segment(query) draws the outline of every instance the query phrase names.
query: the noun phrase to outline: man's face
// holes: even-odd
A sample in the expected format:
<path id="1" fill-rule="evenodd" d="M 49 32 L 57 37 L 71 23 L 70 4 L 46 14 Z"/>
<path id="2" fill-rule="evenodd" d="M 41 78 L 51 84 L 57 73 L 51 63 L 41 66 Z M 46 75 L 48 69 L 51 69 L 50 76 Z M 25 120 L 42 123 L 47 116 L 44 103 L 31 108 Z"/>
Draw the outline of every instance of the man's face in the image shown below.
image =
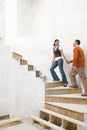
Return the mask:
<path id="1" fill-rule="evenodd" d="M 78 44 L 76 43 L 78 42 L 74 41 L 73 46 L 74 47 Z"/>

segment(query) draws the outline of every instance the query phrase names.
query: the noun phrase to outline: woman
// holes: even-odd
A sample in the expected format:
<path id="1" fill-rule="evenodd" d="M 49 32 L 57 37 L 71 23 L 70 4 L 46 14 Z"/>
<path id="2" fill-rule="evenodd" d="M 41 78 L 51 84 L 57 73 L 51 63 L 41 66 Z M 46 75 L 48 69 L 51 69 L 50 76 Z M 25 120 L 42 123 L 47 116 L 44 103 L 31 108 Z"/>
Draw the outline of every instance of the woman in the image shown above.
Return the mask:
<path id="1" fill-rule="evenodd" d="M 54 41 L 54 48 L 53 48 L 53 61 L 52 61 L 52 65 L 50 69 L 50 71 L 54 81 L 59 81 L 60 79 L 59 79 L 58 75 L 56 73 L 54 70 L 57 66 L 59 66 L 59 69 L 62 77 L 62 81 L 63 81 L 64 87 L 66 87 L 68 83 L 64 70 L 63 70 L 63 58 L 64 58 L 66 61 L 67 62 L 67 60 L 63 52 L 63 50 L 60 48 L 60 45 L 59 45 L 59 40 L 57 39 Z M 64 57 L 62 58 L 62 57 Z"/>

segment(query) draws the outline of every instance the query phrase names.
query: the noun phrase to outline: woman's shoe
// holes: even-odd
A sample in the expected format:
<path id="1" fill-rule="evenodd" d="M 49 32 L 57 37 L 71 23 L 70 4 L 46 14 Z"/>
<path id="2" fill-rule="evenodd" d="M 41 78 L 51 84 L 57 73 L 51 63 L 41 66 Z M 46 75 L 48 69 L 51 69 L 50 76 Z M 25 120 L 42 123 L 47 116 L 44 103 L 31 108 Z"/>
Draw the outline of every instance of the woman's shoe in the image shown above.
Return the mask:
<path id="1" fill-rule="evenodd" d="M 67 87 L 67 84 L 65 83 L 62 85 L 65 87 Z"/>

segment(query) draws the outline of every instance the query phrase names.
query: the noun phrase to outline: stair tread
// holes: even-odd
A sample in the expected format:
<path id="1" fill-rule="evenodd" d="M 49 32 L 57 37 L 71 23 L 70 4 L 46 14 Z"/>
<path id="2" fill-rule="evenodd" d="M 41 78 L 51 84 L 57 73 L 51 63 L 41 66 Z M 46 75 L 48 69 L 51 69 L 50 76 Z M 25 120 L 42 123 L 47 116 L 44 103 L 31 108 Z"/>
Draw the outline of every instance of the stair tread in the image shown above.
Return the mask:
<path id="1" fill-rule="evenodd" d="M 46 88 L 51 88 L 63 86 L 63 82 L 61 81 L 53 81 L 49 82 L 46 82 L 45 85 Z"/>
<path id="2" fill-rule="evenodd" d="M 12 52 L 12 53 L 21 57 L 24 57 L 22 55 L 16 52 Z"/>
<path id="3" fill-rule="evenodd" d="M 60 87 L 48 88 L 45 90 L 57 90 L 61 89 L 66 90 L 73 90 L 71 89 L 75 90 L 80 89 L 82 88 L 75 88 L 65 87 L 61 86 L 63 87 Z"/>
<path id="4" fill-rule="evenodd" d="M 45 109 L 40 109 L 40 111 L 42 111 L 46 113 L 50 114 L 56 117 L 58 117 L 64 119 L 68 121 L 70 121 L 74 123 L 78 124 L 82 126 L 86 126 L 87 128 L 87 123 L 77 120 L 72 118 L 58 113 Z"/>
<path id="5" fill-rule="evenodd" d="M 30 117 L 35 120 L 40 122 L 43 123 L 43 124 L 55 129 L 57 129 L 64 130 L 64 129 L 58 126 L 56 126 L 56 125 L 49 122 L 38 117 L 33 115 L 30 116 Z"/>
<path id="6" fill-rule="evenodd" d="M 46 97 L 59 97 L 72 98 L 85 99 L 87 99 L 87 96 L 81 96 L 81 94 L 63 94 L 59 95 L 46 95 Z"/>
<path id="7" fill-rule="evenodd" d="M 12 119 L 5 119 L 0 121 L 0 127 L 2 127 L 12 123 L 20 122 L 21 120 L 21 118 L 14 118 Z"/>
<path id="8" fill-rule="evenodd" d="M 60 107 L 70 110 L 82 113 L 87 113 L 87 105 L 77 104 L 64 103 L 60 103 L 50 102 L 45 102 L 48 104 Z"/>
<path id="9" fill-rule="evenodd" d="M 58 83 L 63 81 L 47 81 L 49 82 L 45 82 L 48 83 Z"/>

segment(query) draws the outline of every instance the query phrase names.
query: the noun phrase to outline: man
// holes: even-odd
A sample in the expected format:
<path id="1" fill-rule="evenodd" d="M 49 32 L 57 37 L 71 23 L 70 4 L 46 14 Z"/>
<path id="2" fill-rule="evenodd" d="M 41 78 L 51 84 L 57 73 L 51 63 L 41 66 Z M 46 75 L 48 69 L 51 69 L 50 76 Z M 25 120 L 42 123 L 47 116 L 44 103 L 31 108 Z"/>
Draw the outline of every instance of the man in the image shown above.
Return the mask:
<path id="1" fill-rule="evenodd" d="M 84 52 L 82 48 L 80 46 L 80 40 L 75 40 L 73 44 L 74 49 L 73 50 L 73 60 L 72 60 L 67 63 L 72 63 L 72 68 L 70 73 L 70 77 L 72 86 L 69 87 L 76 88 L 78 87 L 76 79 L 76 76 L 78 73 L 82 81 L 83 85 L 84 91 L 81 95 L 82 96 L 87 96 L 87 79 L 85 73 L 85 61 Z"/>

